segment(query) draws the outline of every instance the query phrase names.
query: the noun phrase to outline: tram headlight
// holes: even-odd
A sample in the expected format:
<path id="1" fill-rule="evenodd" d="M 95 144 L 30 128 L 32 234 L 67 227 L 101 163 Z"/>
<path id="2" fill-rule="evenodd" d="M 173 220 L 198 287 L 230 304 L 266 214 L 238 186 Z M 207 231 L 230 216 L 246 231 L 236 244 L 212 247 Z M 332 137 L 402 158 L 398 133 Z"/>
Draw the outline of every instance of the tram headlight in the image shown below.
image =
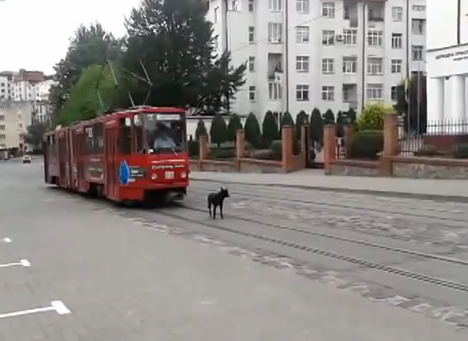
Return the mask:
<path id="1" fill-rule="evenodd" d="M 151 180 L 156 180 L 157 178 L 157 174 L 155 173 L 154 172 L 151 176 Z"/>
<path id="2" fill-rule="evenodd" d="M 185 172 L 181 172 L 181 178 L 185 179 L 187 176 L 186 172 L 184 171 Z"/>

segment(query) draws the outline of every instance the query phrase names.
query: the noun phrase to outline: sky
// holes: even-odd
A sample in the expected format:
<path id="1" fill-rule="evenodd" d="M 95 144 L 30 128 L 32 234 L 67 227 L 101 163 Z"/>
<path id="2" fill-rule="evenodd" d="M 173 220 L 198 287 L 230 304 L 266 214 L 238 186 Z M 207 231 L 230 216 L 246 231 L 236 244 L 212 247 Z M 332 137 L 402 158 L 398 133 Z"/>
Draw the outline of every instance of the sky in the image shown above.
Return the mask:
<path id="1" fill-rule="evenodd" d="M 139 4 L 141 0 L 0 0 L 0 71 L 6 70 L 15 71 L 21 69 L 43 71 L 47 74 L 52 74 L 54 65 L 66 54 L 69 44 L 70 38 L 74 36 L 75 31 L 81 23 L 86 25 L 98 21 L 102 24 L 104 28 L 117 36 L 125 35 L 124 18 L 129 14 L 131 9 Z"/>

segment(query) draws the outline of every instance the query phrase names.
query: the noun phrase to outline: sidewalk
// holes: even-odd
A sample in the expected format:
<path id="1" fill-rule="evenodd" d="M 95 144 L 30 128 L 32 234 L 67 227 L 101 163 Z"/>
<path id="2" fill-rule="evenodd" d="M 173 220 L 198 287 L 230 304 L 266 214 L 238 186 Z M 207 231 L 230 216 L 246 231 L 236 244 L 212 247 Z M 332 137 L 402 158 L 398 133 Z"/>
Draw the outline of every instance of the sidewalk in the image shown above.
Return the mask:
<path id="1" fill-rule="evenodd" d="M 425 199 L 438 199 L 468 202 L 468 180 L 452 180 L 418 179 L 391 178 L 375 177 L 328 176 L 323 173 L 323 170 L 303 170 L 303 171 L 287 174 L 232 173 L 214 172 L 190 172 L 190 180 L 213 181 L 227 183 L 236 183 L 293 187 L 342 192 L 349 192 L 379 195 L 411 197 Z"/>

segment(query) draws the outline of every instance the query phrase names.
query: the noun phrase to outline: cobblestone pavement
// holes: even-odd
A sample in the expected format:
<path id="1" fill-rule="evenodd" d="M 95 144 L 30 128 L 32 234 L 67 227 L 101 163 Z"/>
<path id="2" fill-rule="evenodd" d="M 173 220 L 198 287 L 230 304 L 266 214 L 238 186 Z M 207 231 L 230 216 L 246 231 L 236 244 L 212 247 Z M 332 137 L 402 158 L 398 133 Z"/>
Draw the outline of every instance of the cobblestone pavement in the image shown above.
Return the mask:
<path id="1" fill-rule="evenodd" d="M 443 307 L 429 309 L 425 302 L 415 305 L 416 299 L 395 296 L 389 288 L 378 295 L 373 291 L 364 292 L 367 284 L 340 280 L 340 271 L 329 271 L 319 257 L 300 262 L 291 257 L 280 257 L 259 242 L 246 247 L 246 237 L 227 241 L 197 231 L 206 227 L 158 214 L 168 212 L 184 213 L 191 219 L 199 219 L 198 213 L 178 208 L 156 211 L 119 208 L 104 202 L 91 200 L 59 190 L 46 188 L 42 183 L 41 166 L 33 161 L 33 165 L 3 164 L 0 171 L 0 340 L 31 341 L 76 341 L 213 340 L 283 340 L 412 341 L 466 340 L 460 317 Z M 411 307 L 424 314 L 415 314 L 392 306 Z M 452 325 L 425 317 L 435 314 Z M 336 262 L 335 266 L 345 270 L 351 268 L 344 262 Z M 197 194 L 187 199 L 189 204 L 197 204 Z M 245 223 L 244 229 L 258 229 L 257 225 Z M 397 256 L 392 262 L 404 261 Z M 324 266 L 317 272 L 320 263 Z"/>

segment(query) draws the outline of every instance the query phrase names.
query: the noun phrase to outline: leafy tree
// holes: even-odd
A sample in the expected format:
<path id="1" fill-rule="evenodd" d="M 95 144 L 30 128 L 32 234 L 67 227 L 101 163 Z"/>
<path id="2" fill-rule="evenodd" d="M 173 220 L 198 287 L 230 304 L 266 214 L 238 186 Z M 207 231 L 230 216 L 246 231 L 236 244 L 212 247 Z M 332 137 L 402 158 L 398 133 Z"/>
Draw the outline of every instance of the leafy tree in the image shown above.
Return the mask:
<path id="1" fill-rule="evenodd" d="M 77 121 L 90 119 L 94 118 L 103 113 L 104 110 L 108 109 L 111 105 L 114 93 L 115 83 L 109 66 L 92 65 L 84 69 L 76 84 L 71 88 L 69 97 L 58 114 L 56 122 L 62 125 L 67 125 Z"/>
<path id="2" fill-rule="evenodd" d="M 228 140 L 231 141 L 236 141 L 237 136 L 237 132 L 238 130 L 242 130 L 243 128 L 241 121 L 238 115 L 234 114 L 230 117 L 229 121 L 227 129 L 228 129 Z"/>
<path id="3" fill-rule="evenodd" d="M 250 113 L 247 118 L 245 124 L 245 137 L 246 141 L 250 143 L 253 146 L 257 146 L 259 142 L 261 135 L 259 123 L 255 114 L 251 113 Z"/>
<path id="4" fill-rule="evenodd" d="M 226 142 L 228 138 L 228 132 L 226 123 L 224 117 L 220 114 L 216 114 L 213 119 L 211 123 L 210 132 L 211 142 L 217 144 L 218 148 L 220 147 L 220 144 Z"/>
<path id="5" fill-rule="evenodd" d="M 373 103 L 367 105 L 364 109 L 361 115 L 358 117 L 357 124 L 359 130 L 383 130 L 384 116 L 389 109 L 388 107 L 382 104 L 378 103 Z"/>
<path id="6" fill-rule="evenodd" d="M 147 99 L 147 104 L 178 106 L 184 107 L 212 105 L 216 107 L 228 106 L 226 98 L 232 99 L 238 88 L 244 81 L 245 64 L 235 68 L 230 67 L 230 54 L 226 53 L 214 60 L 213 33 L 212 24 L 206 19 L 207 7 L 204 2 L 189 0 L 143 0 L 139 7 L 133 9 L 127 22 L 127 43 L 128 49 L 122 60 L 122 66 L 131 76 L 125 78 L 123 82 L 130 91 L 136 103 L 142 103 Z M 149 85 L 142 81 L 137 83 L 132 86 L 128 85 L 128 79 L 146 80 L 145 69 L 151 81 Z"/>
<path id="7" fill-rule="evenodd" d="M 49 98 L 54 110 L 54 119 L 59 111 L 64 107 L 65 103 L 69 97 L 72 87 L 76 83 L 85 68 L 92 65 L 105 65 L 108 51 L 110 46 L 118 45 L 118 41 L 110 33 L 106 32 L 98 22 L 88 27 L 82 25 L 77 29 L 68 49 L 66 56 L 56 64 L 54 68 L 55 72 L 54 80 L 58 83 L 51 87 Z"/>
<path id="8" fill-rule="evenodd" d="M 201 136 L 209 137 L 208 136 L 208 135 L 206 127 L 204 121 L 201 119 L 199 119 L 197 123 L 197 127 L 195 133 L 195 137 L 197 141 L 199 141 Z"/>
<path id="9" fill-rule="evenodd" d="M 302 128 L 303 126 L 308 124 L 308 115 L 303 111 L 302 111 L 297 115 L 296 120 L 296 135 L 298 140 L 300 140 L 302 135 Z"/>
<path id="10" fill-rule="evenodd" d="M 330 124 L 334 124 L 335 122 L 335 116 L 332 110 L 330 109 L 329 109 L 325 112 L 324 117 L 324 123 L 325 125 Z"/>
<path id="11" fill-rule="evenodd" d="M 419 134 L 426 133 L 427 127 L 427 79 L 425 75 L 416 75 L 410 78 L 406 93 L 405 90 L 405 86 L 404 81 L 397 86 L 397 102 L 394 108 L 404 118 L 405 131 L 418 132 L 418 121 L 419 123 Z M 408 110 L 410 114 L 408 119 Z M 408 127 L 408 122 L 409 124 L 409 130 Z"/>
<path id="12" fill-rule="evenodd" d="M 43 136 L 47 131 L 49 128 L 49 124 L 33 120 L 32 125 L 28 126 L 27 129 L 27 133 L 24 137 L 24 141 L 28 144 L 32 146 L 35 150 L 42 150 L 42 140 Z"/>
<path id="13" fill-rule="evenodd" d="M 323 121 L 321 113 L 318 108 L 314 108 L 311 115 L 309 126 L 309 135 L 310 139 L 314 146 L 314 147 L 321 146 L 322 146 L 323 142 L 323 137 L 324 121 Z"/>
<path id="14" fill-rule="evenodd" d="M 277 122 L 272 112 L 268 110 L 264 117 L 262 124 L 262 137 L 264 142 L 269 145 L 273 141 L 277 140 L 278 138 L 279 131 Z"/>
<path id="15" fill-rule="evenodd" d="M 337 127 L 336 132 L 336 136 L 339 137 L 344 137 L 345 115 L 344 117 L 343 113 L 340 111 L 337 113 L 336 122 Z"/>

